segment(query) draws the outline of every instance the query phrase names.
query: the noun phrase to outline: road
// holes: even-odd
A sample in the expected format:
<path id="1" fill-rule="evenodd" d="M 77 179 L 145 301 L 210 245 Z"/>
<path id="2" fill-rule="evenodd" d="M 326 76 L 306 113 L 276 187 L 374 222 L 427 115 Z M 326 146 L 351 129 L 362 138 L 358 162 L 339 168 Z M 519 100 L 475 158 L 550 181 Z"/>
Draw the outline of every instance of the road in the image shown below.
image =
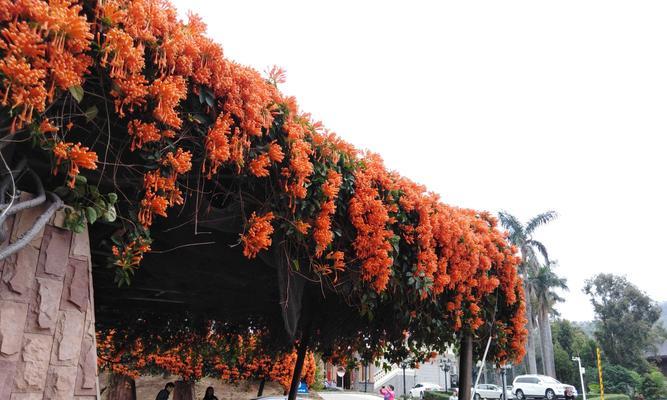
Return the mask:
<path id="1" fill-rule="evenodd" d="M 377 400 L 382 399 L 382 397 L 370 394 L 362 393 L 343 393 L 319 392 L 318 394 L 325 400 Z"/>

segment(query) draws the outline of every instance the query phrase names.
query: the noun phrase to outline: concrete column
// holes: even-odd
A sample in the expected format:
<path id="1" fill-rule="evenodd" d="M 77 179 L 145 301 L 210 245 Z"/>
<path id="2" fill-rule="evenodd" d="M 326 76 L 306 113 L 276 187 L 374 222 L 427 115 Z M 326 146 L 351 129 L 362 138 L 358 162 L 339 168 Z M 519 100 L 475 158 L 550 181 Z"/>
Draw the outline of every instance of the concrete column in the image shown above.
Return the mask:
<path id="1" fill-rule="evenodd" d="M 0 400 L 98 400 L 99 394 L 90 255 L 88 232 L 76 234 L 62 228 L 63 213 L 59 212 L 28 246 L 0 263 Z M 42 206 L 23 211 L 6 221 L 11 234 L 3 246 L 13 242 L 29 228 L 46 207 Z"/>

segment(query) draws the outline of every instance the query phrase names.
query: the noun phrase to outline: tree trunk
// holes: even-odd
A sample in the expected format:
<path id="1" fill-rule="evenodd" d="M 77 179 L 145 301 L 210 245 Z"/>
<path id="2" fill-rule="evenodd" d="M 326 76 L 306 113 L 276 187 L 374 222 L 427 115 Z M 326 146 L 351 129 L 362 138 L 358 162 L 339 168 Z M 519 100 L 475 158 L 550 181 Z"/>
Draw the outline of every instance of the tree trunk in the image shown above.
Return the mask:
<path id="1" fill-rule="evenodd" d="M 544 311 L 541 306 L 538 313 L 538 326 L 540 341 L 540 346 L 542 358 L 541 360 L 542 368 L 542 373 L 545 375 L 550 375 L 549 370 L 549 358 L 547 344 L 547 339 L 546 326 L 548 323 L 548 316 L 546 316 L 546 323 L 545 320 Z"/>
<path id="2" fill-rule="evenodd" d="M 526 313 L 528 334 L 527 347 L 528 374 L 537 374 L 536 351 L 535 347 L 534 332 L 533 315 L 530 290 L 524 286 L 525 295 L 526 299 Z"/>
<path id="3" fill-rule="evenodd" d="M 134 379 L 121 375 L 110 373 L 108 379 L 107 400 L 136 400 L 136 387 Z"/>
<path id="4" fill-rule="evenodd" d="M 195 400 L 195 385 L 193 381 L 175 381 L 175 387 L 170 400 Z"/>
<path id="5" fill-rule="evenodd" d="M 266 380 L 267 379 L 263 378 L 262 379 L 260 382 L 258 390 L 257 397 L 261 397 L 263 393 L 264 388 Z"/>
<path id="6" fill-rule="evenodd" d="M 294 370 L 289 392 L 288 396 L 288 400 L 296 400 L 297 392 L 301 379 L 301 375 L 306 354 L 309 345 L 310 335 L 310 323 L 307 323 L 302 335 L 301 342 L 298 347 L 297 358 Z"/>
<path id="7" fill-rule="evenodd" d="M 556 378 L 555 358 L 554 351 L 554 347 L 551 326 L 549 319 L 548 311 L 546 314 L 546 325 L 545 327 L 547 339 L 547 344 L 546 348 L 548 355 L 548 362 L 547 366 L 550 376 Z"/>
<path id="8" fill-rule="evenodd" d="M 460 351 L 459 374 L 458 400 L 471 400 L 472 376 L 473 357 L 472 334 L 466 334 L 462 338 Z"/>

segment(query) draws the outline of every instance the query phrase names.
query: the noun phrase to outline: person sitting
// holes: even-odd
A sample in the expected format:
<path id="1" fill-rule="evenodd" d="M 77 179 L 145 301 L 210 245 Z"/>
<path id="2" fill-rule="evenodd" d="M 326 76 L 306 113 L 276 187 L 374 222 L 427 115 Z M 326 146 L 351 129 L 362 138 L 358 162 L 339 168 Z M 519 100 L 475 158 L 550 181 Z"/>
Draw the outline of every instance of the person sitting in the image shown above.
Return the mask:
<path id="1" fill-rule="evenodd" d="M 171 392 L 173 391 L 175 386 L 173 382 L 168 382 L 165 386 L 165 388 L 160 391 L 157 395 L 155 400 L 168 400 Z"/>
<path id="2" fill-rule="evenodd" d="M 218 399 L 214 394 L 214 388 L 210 386 L 206 389 L 206 391 L 203 400 L 218 400 Z"/>

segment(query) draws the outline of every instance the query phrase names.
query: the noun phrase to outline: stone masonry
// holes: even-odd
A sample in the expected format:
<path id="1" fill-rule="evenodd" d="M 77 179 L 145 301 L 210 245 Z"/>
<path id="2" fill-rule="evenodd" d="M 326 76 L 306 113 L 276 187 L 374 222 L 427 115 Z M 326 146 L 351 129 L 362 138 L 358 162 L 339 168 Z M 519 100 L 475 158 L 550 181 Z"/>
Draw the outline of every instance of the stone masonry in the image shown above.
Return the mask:
<path id="1" fill-rule="evenodd" d="M 92 282 L 88 231 L 78 234 L 60 228 L 63 214 L 59 211 L 47 226 L 28 246 L 12 256 L 0 262 L 0 400 L 99 400 Z M 22 211 L 7 221 L 7 227 L 11 233 L 9 240 L 13 241 L 30 227 L 46 206 Z"/>

